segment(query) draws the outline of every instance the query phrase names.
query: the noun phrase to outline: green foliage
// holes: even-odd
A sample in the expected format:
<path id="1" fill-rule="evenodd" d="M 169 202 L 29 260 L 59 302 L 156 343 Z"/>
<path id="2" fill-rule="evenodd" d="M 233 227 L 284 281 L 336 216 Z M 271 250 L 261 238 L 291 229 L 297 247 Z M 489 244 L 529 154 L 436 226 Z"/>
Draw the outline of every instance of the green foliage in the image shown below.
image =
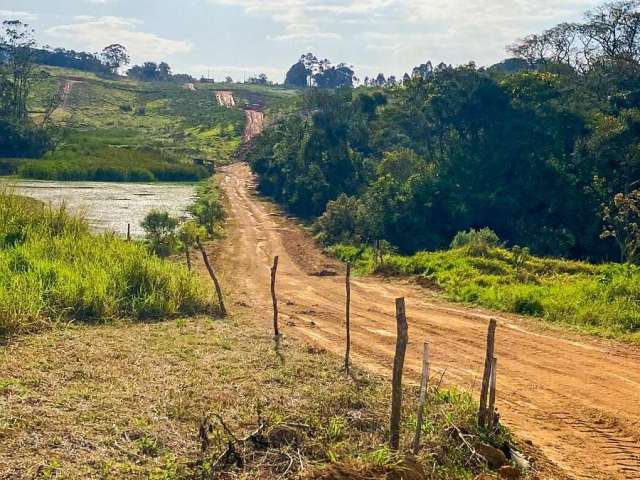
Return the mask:
<path id="1" fill-rule="evenodd" d="M 220 192 L 219 188 L 215 182 L 207 182 L 198 188 L 195 202 L 190 208 L 190 212 L 194 217 L 198 224 L 205 229 L 207 236 L 213 238 L 218 236 L 220 228 L 226 217 L 223 206 L 220 199 Z"/>
<path id="2" fill-rule="evenodd" d="M 0 192 L 0 334 L 4 335 L 36 329 L 47 323 L 72 320 L 85 321 L 105 320 L 118 317 L 147 318 L 201 312 L 208 309 L 208 302 L 201 286 L 185 269 L 151 256 L 141 244 L 124 241 L 112 235 L 91 235 L 85 221 L 68 213 L 64 207 L 57 209 L 45 206 L 35 201 Z"/>
<path id="3" fill-rule="evenodd" d="M 154 209 L 147 214 L 141 224 L 145 232 L 146 240 L 150 250 L 157 255 L 163 257 L 169 256 L 175 249 L 177 245 L 176 230 L 178 226 L 178 219 L 172 217 L 166 212 L 159 211 Z"/>
<path id="4" fill-rule="evenodd" d="M 640 175 L 637 151 L 640 128 L 640 67 L 613 63 L 596 67 L 581 75 L 566 69 L 528 71 L 514 68 L 514 73 L 476 68 L 473 64 L 456 67 L 424 65 L 412 79 L 405 79 L 402 85 L 377 91 L 361 88 L 354 91 L 306 91 L 298 110 L 279 117 L 258 139 L 248 157 L 259 178 L 259 189 L 300 216 L 323 218 L 318 222 L 320 237 L 329 242 L 387 240 L 403 253 L 446 248 L 456 233 L 481 225 L 493 230 L 506 244 L 526 246 L 536 254 L 607 260 L 617 255 L 615 243 L 601 241 L 601 205 L 619 192 L 628 191 Z M 347 216 L 345 194 L 357 208 Z"/>
<path id="5" fill-rule="evenodd" d="M 476 255 L 478 255 L 490 248 L 494 248 L 500 246 L 500 242 L 499 238 L 495 232 L 488 228 L 484 228 L 477 230 L 472 228 L 471 230 L 458 232 L 453 239 L 450 246 L 452 249 L 464 247 L 468 247 L 470 251 L 474 251 Z"/>
<path id="6" fill-rule="evenodd" d="M 446 251 L 419 252 L 411 256 L 386 255 L 382 272 L 392 275 L 412 275 L 442 291 L 448 299 L 459 302 L 470 303 L 508 312 L 541 317 L 550 322 L 566 325 L 588 332 L 640 341 L 640 268 L 632 265 L 608 264 L 593 265 L 588 263 L 531 256 L 526 248 L 516 247 L 511 250 L 500 248 L 488 248 L 481 257 L 466 246 Z M 336 245 L 327 249 L 342 260 L 352 262 L 359 273 L 373 272 L 376 267 L 372 248 L 361 249 L 347 245 Z"/>

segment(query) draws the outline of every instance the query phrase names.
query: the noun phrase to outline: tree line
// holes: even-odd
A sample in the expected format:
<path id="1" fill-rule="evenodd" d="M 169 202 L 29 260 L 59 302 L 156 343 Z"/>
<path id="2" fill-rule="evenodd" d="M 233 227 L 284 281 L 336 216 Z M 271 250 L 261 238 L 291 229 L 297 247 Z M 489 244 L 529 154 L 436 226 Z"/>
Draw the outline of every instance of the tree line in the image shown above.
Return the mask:
<path id="1" fill-rule="evenodd" d="M 632 26 L 639 18 L 638 1 L 610 3 L 586 14 L 584 26 L 575 27 L 584 37 L 578 56 L 552 54 L 548 43 L 544 55 L 531 60 L 519 46 L 510 49 L 519 56 L 490 68 L 478 68 L 473 63 L 456 67 L 426 62 L 397 84 L 380 89 L 307 89 L 297 110 L 281 117 L 257 139 L 248 159 L 259 176 L 259 188 L 299 215 L 316 218 L 317 233 L 326 243 L 387 241 L 403 253 L 446 248 L 459 230 L 489 227 L 507 244 L 528 246 L 534 253 L 592 259 L 628 258 L 640 249 L 639 240 L 640 194 L 630 195 L 640 182 L 640 87 L 639 38 Z M 532 37 L 528 37 L 517 45 L 530 44 Z"/>

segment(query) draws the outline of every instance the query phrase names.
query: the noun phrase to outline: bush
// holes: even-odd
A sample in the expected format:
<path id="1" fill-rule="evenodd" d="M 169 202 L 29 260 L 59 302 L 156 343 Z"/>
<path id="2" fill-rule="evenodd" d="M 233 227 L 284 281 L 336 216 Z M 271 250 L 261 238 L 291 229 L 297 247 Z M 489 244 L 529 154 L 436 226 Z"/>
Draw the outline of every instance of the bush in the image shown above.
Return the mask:
<path id="1" fill-rule="evenodd" d="M 40 158 L 48 151 L 53 148 L 53 139 L 50 133 L 47 129 L 30 125 L 24 126 L 17 126 L 5 120 L 0 120 L 0 157 L 30 158 Z"/>
<path id="2" fill-rule="evenodd" d="M 212 182 L 207 182 L 199 187 L 197 191 L 197 199 L 190 209 L 190 213 L 194 216 L 198 224 L 202 226 L 210 237 L 216 237 L 219 233 L 219 227 L 224 221 L 226 217 L 223 206 L 220 200 L 220 191 L 216 184 Z"/>
<path id="3" fill-rule="evenodd" d="M 318 219 L 315 223 L 314 228 L 320 241 L 326 244 L 351 243 L 358 243 L 361 239 L 362 232 L 363 228 L 362 223 L 362 203 L 355 197 L 350 197 L 342 193 L 336 200 L 328 202 L 325 212 Z"/>
<path id="4" fill-rule="evenodd" d="M 453 249 L 465 247 L 469 248 L 470 252 L 476 255 L 483 255 L 488 249 L 500 246 L 500 242 L 499 238 L 495 232 L 488 228 L 484 228 L 479 230 L 473 229 L 458 232 L 453 239 L 450 246 Z"/>
<path id="5" fill-rule="evenodd" d="M 153 210 L 146 215 L 141 225 L 146 233 L 146 240 L 149 247 L 152 252 L 159 256 L 164 257 L 168 256 L 173 253 L 176 247 L 176 229 L 178 225 L 178 220 L 170 216 L 167 212 L 162 212 L 157 210 Z"/>

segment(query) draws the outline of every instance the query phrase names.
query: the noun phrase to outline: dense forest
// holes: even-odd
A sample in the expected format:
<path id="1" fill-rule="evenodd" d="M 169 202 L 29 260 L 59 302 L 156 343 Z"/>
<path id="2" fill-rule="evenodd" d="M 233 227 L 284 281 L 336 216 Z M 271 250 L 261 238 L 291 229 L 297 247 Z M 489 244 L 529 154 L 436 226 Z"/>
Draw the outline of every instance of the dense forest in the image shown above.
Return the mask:
<path id="1" fill-rule="evenodd" d="M 586 14 L 583 23 L 560 25 L 538 35 L 531 35 L 508 48 L 514 57 L 490 68 L 478 68 L 474 63 L 455 67 L 443 64 L 433 67 L 429 61 L 417 68 L 401 82 L 386 83 L 384 87 L 330 90 L 318 88 L 307 89 L 297 109 L 276 119 L 256 142 L 248 157 L 259 178 L 259 188 L 300 216 L 315 218 L 320 237 L 328 243 L 386 240 L 401 252 L 446 248 L 458 231 L 489 226 L 506 244 L 528 246 L 535 253 L 594 259 L 616 259 L 633 256 L 639 195 L 631 195 L 640 178 L 640 17 L 638 1 L 625 1 L 606 5 Z"/>

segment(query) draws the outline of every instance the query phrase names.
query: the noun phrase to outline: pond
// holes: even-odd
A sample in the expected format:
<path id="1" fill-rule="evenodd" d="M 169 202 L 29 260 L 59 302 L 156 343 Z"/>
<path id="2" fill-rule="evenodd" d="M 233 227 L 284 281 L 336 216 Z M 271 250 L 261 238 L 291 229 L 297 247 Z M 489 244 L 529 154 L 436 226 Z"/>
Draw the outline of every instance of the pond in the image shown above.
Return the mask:
<path id="1" fill-rule="evenodd" d="M 16 194 L 31 197 L 51 205 L 58 206 L 64 203 L 71 211 L 82 214 L 96 231 L 113 231 L 121 235 L 126 235 L 127 224 L 131 224 L 131 234 L 135 237 L 143 236 L 144 232 L 140 225 L 147 213 L 153 209 L 164 210 L 177 217 L 185 217 L 188 207 L 195 202 L 195 185 L 158 183 L 153 184 L 98 182 L 67 182 L 0 179 L 0 187 L 6 188 Z"/>

